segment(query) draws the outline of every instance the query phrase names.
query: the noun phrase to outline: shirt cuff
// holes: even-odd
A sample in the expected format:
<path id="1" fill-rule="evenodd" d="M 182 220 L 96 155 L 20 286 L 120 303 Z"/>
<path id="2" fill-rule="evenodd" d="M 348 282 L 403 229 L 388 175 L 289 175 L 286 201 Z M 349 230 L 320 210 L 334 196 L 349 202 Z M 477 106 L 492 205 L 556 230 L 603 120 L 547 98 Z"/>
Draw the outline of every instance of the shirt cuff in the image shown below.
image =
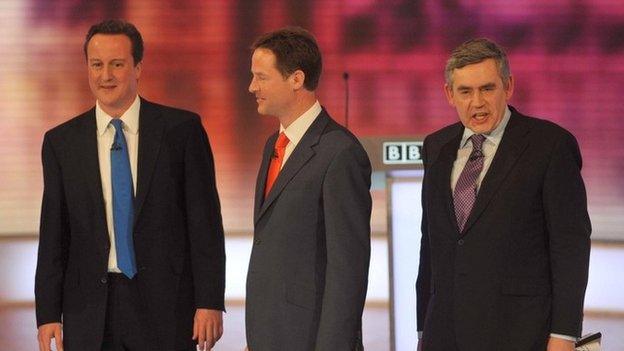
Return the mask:
<path id="1" fill-rule="evenodd" d="M 573 336 L 564 335 L 560 334 L 550 333 L 550 336 L 556 338 L 558 338 L 570 341 L 576 342 L 578 338 Z"/>
<path id="2" fill-rule="evenodd" d="M 417 331 L 418 335 L 418 339 L 421 339 L 422 337 L 423 331 Z"/>

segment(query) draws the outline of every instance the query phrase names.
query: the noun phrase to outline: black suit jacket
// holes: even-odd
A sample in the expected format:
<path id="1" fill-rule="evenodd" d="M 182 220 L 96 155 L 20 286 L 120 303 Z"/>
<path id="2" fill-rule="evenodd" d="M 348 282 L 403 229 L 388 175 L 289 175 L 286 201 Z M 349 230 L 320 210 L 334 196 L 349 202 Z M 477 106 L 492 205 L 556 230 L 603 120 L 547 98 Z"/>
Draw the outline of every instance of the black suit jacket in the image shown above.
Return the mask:
<path id="1" fill-rule="evenodd" d="M 324 109 L 309 128 L 287 160 L 266 199 L 264 193 L 267 173 L 277 134 L 271 135 L 266 144 L 256 186 L 254 222 L 255 226 L 254 241 L 247 278 L 246 315 L 247 341 L 251 351 L 355 350 L 362 347 L 361 318 L 366 294 L 370 253 L 370 215 L 371 209 L 370 184 L 371 166 L 366 153 L 354 135 L 331 119 Z"/>
<path id="2" fill-rule="evenodd" d="M 207 137 L 197 114 L 156 104 L 142 99 L 140 108 L 137 189 L 134 206 L 134 244 L 138 273 L 135 277 L 144 303 L 139 307 L 145 314 L 153 331 L 153 350 L 170 350 L 192 345 L 193 316 L 196 308 L 224 309 L 225 252 L 220 206 L 215 181 L 213 158 Z M 110 245 L 106 222 L 98 159 L 95 108 L 45 133 L 42 152 L 44 179 L 44 189 L 35 287 L 37 324 L 63 321 L 65 351 L 100 350 L 105 318 L 107 295 L 107 270 Z"/>
<path id="3" fill-rule="evenodd" d="M 524 116 L 512 108 L 512 114 L 489 170 L 483 180 L 472 212 L 468 219 L 463 233 L 459 233 L 454 213 L 450 180 L 450 175 L 464 129 L 459 122 L 427 136 L 424 147 L 425 171 L 422 202 L 423 210 L 421 256 L 417 286 L 418 328 L 423 331 L 423 345 L 425 351 L 452 350 L 457 346 L 459 350 L 545 350 L 549 333 L 578 336 L 581 332 L 584 295 L 587 281 L 591 226 L 587 211 L 585 187 L 581 175 L 581 157 L 576 140 L 569 132 L 550 122 Z"/>

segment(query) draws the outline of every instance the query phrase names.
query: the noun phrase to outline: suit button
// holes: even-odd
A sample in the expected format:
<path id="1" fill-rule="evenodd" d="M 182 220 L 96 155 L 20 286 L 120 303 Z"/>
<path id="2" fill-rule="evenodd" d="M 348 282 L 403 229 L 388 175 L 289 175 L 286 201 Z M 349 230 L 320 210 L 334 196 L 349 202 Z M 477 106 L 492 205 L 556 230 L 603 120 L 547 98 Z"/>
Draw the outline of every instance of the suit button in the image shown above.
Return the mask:
<path id="1" fill-rule="evenodd" d="M 459 239 L 457 243 L 460 247 L 461 246 L 464 244 L 464 240 L 463 239 Z"/>
<path id="2" fill-rule="evenodd" d="M 102 277 L 100 280 L 100 281 L 102 284 L 106 284 L 107 283 L 107 279 L 106 277 Z"/>
<path id="3" fill-rule="evenodd" d="M 261 242 L 261 240 L 259 239 L 255 239 L 254 241 L 255 245 L 259 245 Z"/>

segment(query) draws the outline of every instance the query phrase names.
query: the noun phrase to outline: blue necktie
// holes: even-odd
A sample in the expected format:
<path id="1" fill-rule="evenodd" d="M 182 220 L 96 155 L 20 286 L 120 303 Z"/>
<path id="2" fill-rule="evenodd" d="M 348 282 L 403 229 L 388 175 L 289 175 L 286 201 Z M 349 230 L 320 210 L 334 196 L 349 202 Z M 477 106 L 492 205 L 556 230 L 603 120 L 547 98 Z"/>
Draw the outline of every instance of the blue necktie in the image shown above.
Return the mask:
<path id="1" fill-rule="evenodd" d="M 114 226 L 117 262 L 118 268 L 129 278 L 133 278 L 136 273 L 136 265 L 132 232 L 133 226 L 133 183 L 126 140 L 123 133 L 122 126 L 122 121 L 114 118 L 111 122 L 115 129 L 114 141 L 111 147 L 111 172 Z"/>

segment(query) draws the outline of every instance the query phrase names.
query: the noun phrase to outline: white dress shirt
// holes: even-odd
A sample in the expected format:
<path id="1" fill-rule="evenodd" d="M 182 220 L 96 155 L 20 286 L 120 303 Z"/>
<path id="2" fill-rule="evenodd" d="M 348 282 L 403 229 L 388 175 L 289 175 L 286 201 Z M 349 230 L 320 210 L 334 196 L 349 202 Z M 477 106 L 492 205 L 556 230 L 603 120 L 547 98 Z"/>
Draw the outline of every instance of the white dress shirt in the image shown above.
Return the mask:
<path id="1" fill-rule="evenodd" d="M 507 106 L 502 120 L 494 130 L 488 134 L 483 134 L 486 138 L 482 145 L 482 151 L 484 158 L 483 168 L 477 180 L 477 189 L 479 189 L 482 181 L 486 174 L 491 164 L 498 147 L 502 139 L 506 127 L 509 121 L 511 114 L 511 112 Z M 454 193 L 456 184 L 464 167 L 467 162 L 472 151 L 472 142 L 469 138 L 476 133 L 468 128 L 464 128 L 464 131 L 453 167 L 451 177 L 451 187 Z"/>
<path id="2" fill-rule="evenodd" d="M 286 128 L 280 125 L 280 132 L 283 132 L 289 140 L 285 150 L 285 154 L 281 166 L 283 166 L 305 133 L 321 112 L 322 108 L 320 104 L 317 100 L 311 107 L 294 121 Z"/>
<path id="3" fill-rule="evenodd" d="M 108 264 L 108 272 L 121 272 L 117 265 L 113 212 L 112 192 L 111 169 L 110 149 L 114 139 L 115 131 L 114 126 L 110 123 L 113 118 L 101 109 L 99 102 L 96 102 L 97 143 L 101 183 L 104 200 L 107 226 L 110 242 L 110 248 Z M 134 193 L 136 194 L 137 174 L 138 145 L 139 139 L 139 122 L 140 100 L 138 95 L 131 106 L 119 117 L 123 123 L 123 131 L 128 148 L 130 165 L 131 169 Z"/>

